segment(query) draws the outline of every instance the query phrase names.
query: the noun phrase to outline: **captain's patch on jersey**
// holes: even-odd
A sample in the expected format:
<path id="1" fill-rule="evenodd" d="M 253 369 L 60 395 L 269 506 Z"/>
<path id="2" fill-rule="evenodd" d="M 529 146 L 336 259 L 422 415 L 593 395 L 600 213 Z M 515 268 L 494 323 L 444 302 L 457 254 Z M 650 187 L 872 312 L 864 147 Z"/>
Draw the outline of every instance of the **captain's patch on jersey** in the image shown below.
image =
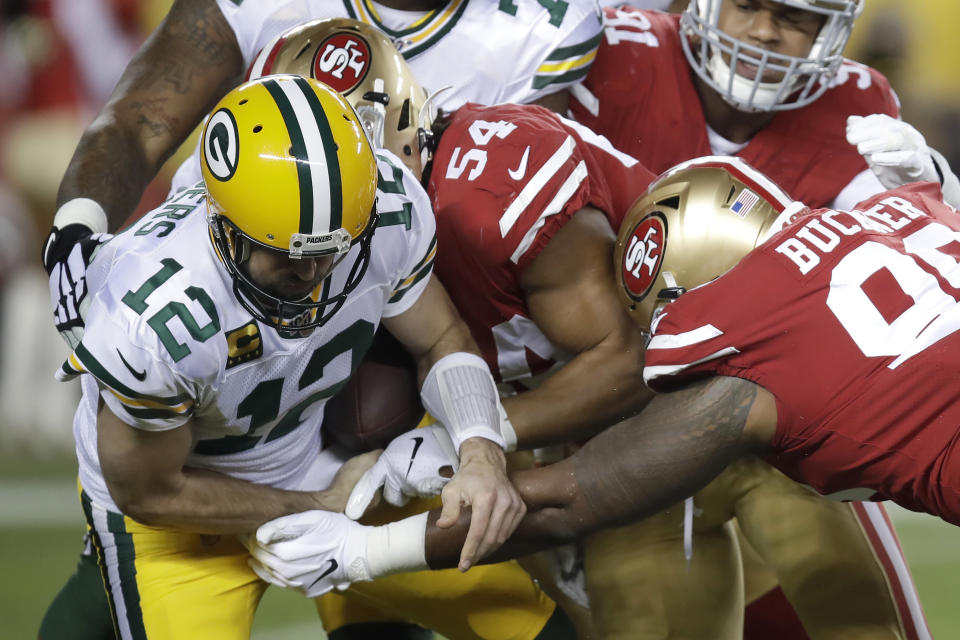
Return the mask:
<path id="1" fill-rule="evenodd" d="M 646 216 L 635 225 L 624 244 L 626 248 L 620 265 L 622 286 L 632 300 L 641 301 L 646 297 L 659 275 L 667 238 L 667 222 L 661 214 L 655 212 Z"/>
<path id="2" fill-rule="evenodd" d="M 263 345 L 261 335 L 256 321 L 252 320 L 250 322 L 236 329 L 225 332 L 228 347 L 226 369 L 259 358 L 263 353 Z"/>
<path id="3" fill-rule="evenodd" d="M 328 85 L 346 96 L 363 81 L 370 67 L 370 46 L 363 38 L 353 33 L 341 32 L 326 38 L 317 48 L 313 64 L 313 74 L 316 79 Z"/>

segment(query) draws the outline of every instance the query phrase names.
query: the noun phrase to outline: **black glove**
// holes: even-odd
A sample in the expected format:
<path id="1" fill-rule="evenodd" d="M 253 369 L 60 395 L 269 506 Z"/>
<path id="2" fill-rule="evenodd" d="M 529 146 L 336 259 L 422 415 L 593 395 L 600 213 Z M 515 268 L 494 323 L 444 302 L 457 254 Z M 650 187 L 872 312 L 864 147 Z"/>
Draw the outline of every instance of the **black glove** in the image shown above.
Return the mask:
<path id="1" fill-rule="evenodd" d="M 88 289 L 86 279 L 87 267 L 100 247 L 113 236 L 105 233 L 94 233 L 83 224 L 75 223 L 60 229 L 56 227 L 52 228 L 42 251 L 42 263 L 49 276 L 49 285 L 56 328 L 71 348 L 75 348 L 82 336 L 84 328 L 84 316 L 89 303 L 87 299 Z"/>

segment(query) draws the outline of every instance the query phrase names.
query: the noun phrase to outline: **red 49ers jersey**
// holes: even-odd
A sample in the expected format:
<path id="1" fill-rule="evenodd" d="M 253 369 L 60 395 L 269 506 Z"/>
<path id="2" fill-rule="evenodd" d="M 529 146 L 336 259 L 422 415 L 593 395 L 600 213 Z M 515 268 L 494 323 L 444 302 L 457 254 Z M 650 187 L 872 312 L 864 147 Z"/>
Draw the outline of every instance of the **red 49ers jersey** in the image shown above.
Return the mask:
<path id="1" fill-rule="evenodd" d="M 597 101 L 571 99 L 571 111 L 576 119 L 607 138 L 619 149 L 638 159 L 653 172 L 661 172 L 674 165 L 696 157 L 712 155 L 704 113 L 693 80 L 694 75 L 681 47 L 678 15 L 627 8 L 605 10 L 604 33 L 597 57 L 583 85 Z M 778 112 L 768 126 L 756 134 L 737 155 L 776 182 L 794 198 L 814 207 L 827 207 L 844 187 L 868 166 L 846 137 L 847 116 L 881 113 L 897 116 L 900 108 L 887 80 L 875 70 L 857 63 L 844 62 L 831 88 L 806 108 Z"/>
<path id="2" fill-rule="evenodd" d="M 533 324 L 519 281 L 520 274 L 536 258 L 555 233 L 579 210 L 589 205 L 605 212 L 615 232 L 630 205 L 646 188 L 654 176 L 634 159 L 615 150 L 604 138 L 541 107 L 529 105 L 502 105 L 487 107 L 468 103 L 455 112 L 435 152 L 428 189 L 437 219 L 437 256 L 434 268 L 469 327 L 493 373 L 501 381 L 517 380 L 543 371 L 564 358 Z"/>
<path id="3" fill-rule="evenodd" d="M 957 452 L 960 418 L 957 385 L 960 375 L 960 215 L 940 200 L 939 188 L 931 183 L 917 183 L 875 196 L 849 212 L 822 210 L 803 213 L 723 276 L 678 298 L 659 319 L 647 352 L 645 379 L 656 390 L 666 390 L 686 379 L 708 375 L 734 376 L 754 381 L 775 395 L 779 420 L 768 461 L 794 479 L 830 496 L 853 499 L 891 499 L 910 509 L 926 511 L 960 525 L 960 459 Z"/>

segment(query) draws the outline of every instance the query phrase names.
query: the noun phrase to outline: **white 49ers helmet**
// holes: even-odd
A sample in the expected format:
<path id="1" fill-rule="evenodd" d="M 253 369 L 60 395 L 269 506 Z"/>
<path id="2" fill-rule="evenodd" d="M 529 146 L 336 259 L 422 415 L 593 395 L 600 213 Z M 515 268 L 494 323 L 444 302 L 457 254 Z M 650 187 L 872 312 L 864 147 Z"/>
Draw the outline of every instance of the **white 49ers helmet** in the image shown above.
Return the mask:
<path id="1" fill-rule="evenodd" d="M 816 100 L 826 89 L 842 63 L 842 54 L 857 16 L 862 12 L 864 0 L 770 0 L 776 3 L 822 16 L 823 22 L 808 54 L 800 57 L 777 54 L 727 35 L 719 29 L 718 22 L 722 2 L 731 0 L 692 0 L 681 17 L 682 45 L 688 61 L 701 78 L 730 104 L 743 111 L 755 112 L 785 110 L 802 107 Z M 744 63 L 756 68 L 755 76 L 750 78 L 734 73 L 738 63 Z M 763 82 L 764 74 L 772 72 L 783 74 L 779 81 Z"/>
<path id="2" fill-rule="evenodd" d="M 295 74 L 319 80 L 342 94 L 355 109 L 375 147 L 391 149 L 418 177 L 429 159 L 430 128 L 436 114 L 427 93 L 417 82 L 402 56 L 386 35 L 365 23 L 345 18 L 334 18 L 311 21 L 284 32 L 266 45 L 254 60 L 248 71 L 248 79 L 276 73 Z"/>
<path id="3" fill-rule="evenodd" d="M 751 250 L 780 228 L 791 215 L 805 208 L 801 203 L 792 201 L 777 185 L 738 158 L 713 156 L 690 160 L 663 173 L 632 206 L 620 228 L 614 257 L 620 297 L 635 321 L 644 331 L 648 332 L 660 309 L 686 291 L 710 281 L 726 272 Z"/>

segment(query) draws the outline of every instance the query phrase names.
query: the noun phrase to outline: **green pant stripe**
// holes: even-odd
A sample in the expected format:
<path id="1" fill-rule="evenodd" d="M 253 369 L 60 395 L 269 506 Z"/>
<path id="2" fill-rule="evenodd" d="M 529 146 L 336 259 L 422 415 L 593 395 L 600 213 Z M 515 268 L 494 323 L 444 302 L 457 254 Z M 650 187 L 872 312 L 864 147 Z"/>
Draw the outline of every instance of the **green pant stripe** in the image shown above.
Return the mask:
<path id="1" fill-rule="evenodd" d="M 99 527 L 93 513 L 92 503 L 84 491 L 80 493 L 85 516 L 92 532 L 94 545 L 97 551 L 98 561 L 109 601 L 116 632 L 124 627 L 120 622 L 114 588 L 118 586 L 123 602 L 124 618 L 132 640 L 148 640 L 140 604 L 140 596 L 136 580 L 135 551 L 132 535 L 127 532 L 123 514 L 106 511 L 106 531 Z M 110 568 L 107 561 L 107 553 L 104 536 L 112 542 L 116 560 L 116 572 L 119 585 L 111 581 Z M 122 633 L 118 632 L 116 636 L 121 637 Z"/>
<path id="2" fill-rule="evenodd" d="M 102 585 L 107 598 L 112 622 L 115 635 L 119 637 L 119 626 L 117 618 L 117 610 L 111 589 L 108 588 L 109 581 L 106 564 L 103 551 L 103 547 L 100 535 L 96 528 L 92 514 L 92 505 L 89 497 L 85 491 L 81 491 L 81 503 L 84 516 L 91 534 L 93 547 L 96 554 L 97 564 L 100 572 Z"/>

